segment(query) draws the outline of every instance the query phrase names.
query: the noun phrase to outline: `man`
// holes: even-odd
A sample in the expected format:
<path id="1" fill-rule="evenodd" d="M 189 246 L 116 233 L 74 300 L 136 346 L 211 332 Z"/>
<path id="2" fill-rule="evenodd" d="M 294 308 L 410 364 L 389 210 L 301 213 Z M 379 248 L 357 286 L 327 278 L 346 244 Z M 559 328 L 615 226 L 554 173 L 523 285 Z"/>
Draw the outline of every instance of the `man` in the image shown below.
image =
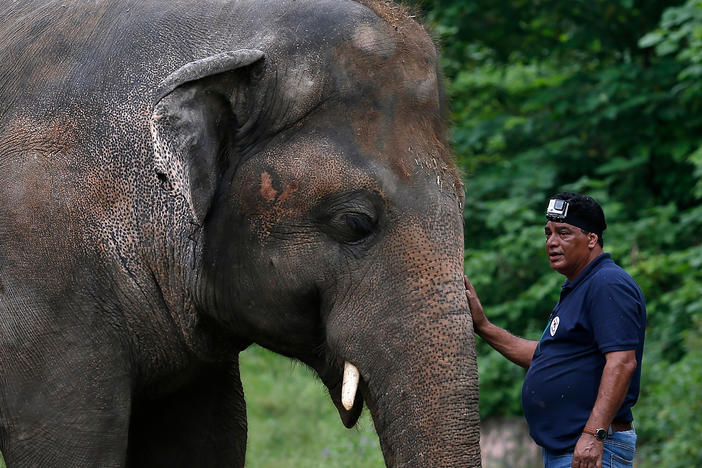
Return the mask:
<path id="1" fill-rule="evenodd" d="M 646 317 L 644 298 L 635 281 L 604 252 L 602 234 L 606 227 L 604 214 L 599 204 L 590 197 L 564 191 L 552 198 L 547 208 L 545 229 L 546 251 L 551 268 L 565 276 L 559 301 L 552 312 L 545 330 L 539 342 L 519 338 L 489 322 L 484 313 L 478 297 L 469 280 L 465 277 L 466 293 L 472 313 L 476 333 L 507 358 L 528 370 L 522 387 L 522 404 L 532 438 L 543 447 L 545 468 L 583 468 L 631 466 L 635 452 L 636 435 L 633 429 L 631 408 L 638 399 Z"/>

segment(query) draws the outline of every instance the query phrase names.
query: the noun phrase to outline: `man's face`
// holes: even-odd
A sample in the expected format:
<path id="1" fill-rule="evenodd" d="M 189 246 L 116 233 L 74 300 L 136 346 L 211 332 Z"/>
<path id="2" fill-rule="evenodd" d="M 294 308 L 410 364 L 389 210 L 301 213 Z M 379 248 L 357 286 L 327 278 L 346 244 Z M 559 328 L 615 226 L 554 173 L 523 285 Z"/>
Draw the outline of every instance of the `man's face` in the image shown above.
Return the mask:
<path id="1" fill-rule="evenodd" d="M 597 242 L 597 235 L 592 233 L 584 234 L 580 228 L 564 223 L 549 221 L 545 227 L 546 242 L 545 246 L 551 268 L 567 277 L 571 281 L 600 253 Z"/>

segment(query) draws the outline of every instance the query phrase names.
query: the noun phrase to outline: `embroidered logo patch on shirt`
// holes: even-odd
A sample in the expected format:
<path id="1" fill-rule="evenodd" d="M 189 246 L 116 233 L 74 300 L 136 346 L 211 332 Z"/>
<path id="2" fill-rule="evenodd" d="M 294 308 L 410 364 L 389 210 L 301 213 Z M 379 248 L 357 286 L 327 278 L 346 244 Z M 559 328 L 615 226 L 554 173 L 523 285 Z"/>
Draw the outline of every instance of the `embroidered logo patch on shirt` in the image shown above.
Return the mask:
<path id="1" fill-rule="evenodd" d="M 553 336 L 554 336 L 558 328 L 560 321 L 559 317 L 557 315 L 552 321 L 550 327 L 550 335 Z"/>

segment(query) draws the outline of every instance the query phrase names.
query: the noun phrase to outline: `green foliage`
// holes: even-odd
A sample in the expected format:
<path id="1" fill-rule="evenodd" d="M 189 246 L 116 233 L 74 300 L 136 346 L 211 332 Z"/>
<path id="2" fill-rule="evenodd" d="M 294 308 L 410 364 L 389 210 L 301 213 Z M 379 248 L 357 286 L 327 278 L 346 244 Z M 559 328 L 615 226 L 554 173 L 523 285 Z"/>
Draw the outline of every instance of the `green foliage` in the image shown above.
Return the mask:
<path id="1" fill-rule="evenodd" d="M 521 336 L 537 340 L 558 297 L 561 277 L 549 269 L 543 251 L 543 209 L 549 196 L 565 189 L 588 193 L 604 205 L 609 226 L 605 234 L 605 249 L 637 279 L 647 299 L 648 323 L 641 398 L 635 409 L 643 466 L 702 466 L 702 448 L 698 443 L 702 409 L 699 404 L 701 343 L 696 335 L 702 320 L 702 63 L 702 1 L 606 0 L 563 2 L 556 0 L 491 2 L 486 0 L 427 0 L 420 3 L 443 46 L 445 75 L 452 106 L 452 138 L 459 162 L 468 175 L 465 217 L 465 267 L 492 321 Z M 519 398 L 523 372 L 481 342 L 478 342 L 482 417 L 521 414 Z"/>
<path id="2" fill-rule="evenodd" d="M 684 346 L 686 351 L 681 359 L 672 364 L 659 356 L 648 368 L 648 374 L 644 380 L 644 385 L 649 389 L 643 397 L 649 401 L 637 413 L 644 422 L 638 429 L 640 436 L 648 441 L 648 445 L 641 451 L 644 467 L 652 467 L 665 466 L 671 468 L 683 468 L 691 466 L 702 466 L 702 455 L 699 445 L 700 434 L 702 430 L 702 400 L 700 400 L 700 390 L 702 386 L 702 339 L 698 334 L 702 321 L 698 320 L 692 324 L 696 328 L 682 332 Z M 649 353 L 653 355 L 661 351 L 653 348 Z"/>
<path id="3" fill-rule="evenodd" d="M 702 321 L 702 246 L 697 245 L 668 255 L 656 255 L 640 262 L 634 269 L 653 293 L 648 305 L 649 323 L 642 381 L 641 403 L 636 407 L 639 423 L 637 427 L 642 440 L 647 442 L 641 446 L 642 466 L 647 467 L 665 466 L 672 467 L 702 466 L 702 450 L 699 444 L 699 435 L 702 428 L 702 404 L 699 397 L 702 386 L 702 340 L 698 334 Z"/>
<path id="4" fill-rule="evenodd" d="M 481 66 L 488 62 L 506 64 L 550 61 L 555 59 L 563 63 L 572 62 L 577 68 L 581 64 L 597 66 L 598 61 L 609 60 L 613 54 L 634 54 L 638 52 L 637 40 L 657 26 L 660 15 L 664 8 L 680 2 L 655 0 L 598 0 L 565 2 L 558 0 L 506 0 L 499 2 L 487 0 L 419 0 L 412 3 L 419 3 L 427 12 L 427 16 L 441 37 L 449 76 L 453 77 L 456 71 L 477 65 Z"/>

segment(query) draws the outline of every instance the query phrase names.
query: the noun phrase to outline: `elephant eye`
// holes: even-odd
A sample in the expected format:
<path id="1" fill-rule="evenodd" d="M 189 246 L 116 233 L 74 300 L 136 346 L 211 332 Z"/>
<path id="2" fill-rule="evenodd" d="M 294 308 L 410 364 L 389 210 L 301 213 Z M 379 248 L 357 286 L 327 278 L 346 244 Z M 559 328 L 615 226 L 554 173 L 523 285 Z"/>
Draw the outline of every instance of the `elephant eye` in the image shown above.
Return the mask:
<path id="1" fill-rule="evenodd" d="M 368 215 L 361 213 L 349 213 L 344 215 L 345 222 L 352 239 L 346 242 L 355 242 L 363 239 L 369 236 L 373 232 L 374 224 L 373 220 Z"/>
<path id="2" fill-rule="evenodd" d="M 370 238 L 375 233 L 377 221 L 368 214 L 354 211 L 342 211 L 330 217 L 323 223 L 322 230 L 326 232 L 339 242 L 349 245 L 358 244 Z"/>
<path id="3" fill-rule="evenodd" d="M 320 230 L 336 241 L 350 247 L 368 243 L 378 233 L 381 214 L 381 203 L 373 193 L 353 192 L 321 201 L 314 214 L 316 223 Z"/>

